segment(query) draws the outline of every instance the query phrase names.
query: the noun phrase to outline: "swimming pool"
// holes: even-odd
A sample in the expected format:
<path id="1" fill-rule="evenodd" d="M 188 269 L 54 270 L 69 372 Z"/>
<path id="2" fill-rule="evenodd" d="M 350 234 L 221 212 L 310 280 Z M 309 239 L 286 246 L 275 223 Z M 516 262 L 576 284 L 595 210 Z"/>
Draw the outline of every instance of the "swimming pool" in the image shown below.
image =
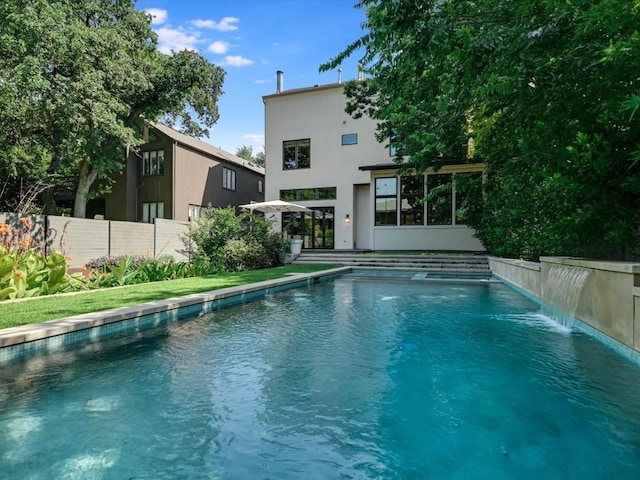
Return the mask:
<path id="1" fill-rule="evenodd" d="M 262 478 L 481 479 L 546 478 L 570 479 L 601 478 L 640 478 L 640 368 L 579 332 L 567 333 L 541 315 L 537 305 L 500 283 L 456 284 L 349 275 L 323 283 L 272 295 L 185 322 L 171 324 L 130 338 L 113 340 L 46 357 L 35 357 L 1 369 L 0 391 L 0 478 L 139 478 Z"/>

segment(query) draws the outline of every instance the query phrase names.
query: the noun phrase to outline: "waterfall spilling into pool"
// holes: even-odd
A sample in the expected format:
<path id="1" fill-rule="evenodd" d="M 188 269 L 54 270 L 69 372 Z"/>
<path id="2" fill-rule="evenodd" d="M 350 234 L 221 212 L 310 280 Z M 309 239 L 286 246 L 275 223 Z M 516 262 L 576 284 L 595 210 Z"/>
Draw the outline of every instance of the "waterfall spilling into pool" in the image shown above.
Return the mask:
<path id="1" fill-rule="evenodd" d="M 562 265 L 552 265 L 549 271 L 543 294 L 543 314 L 554 320 L 567 329 L 571 329 L 580 297 L 587 281 L 591 273 L 591 269 Z"/>

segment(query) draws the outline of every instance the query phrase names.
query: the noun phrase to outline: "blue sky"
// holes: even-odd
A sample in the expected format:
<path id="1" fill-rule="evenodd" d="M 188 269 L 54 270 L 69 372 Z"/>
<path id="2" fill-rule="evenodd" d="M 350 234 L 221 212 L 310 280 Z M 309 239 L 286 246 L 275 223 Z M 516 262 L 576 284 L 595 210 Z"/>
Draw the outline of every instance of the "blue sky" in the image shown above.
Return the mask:
<path id="1" fill-rule="evenodd" d="M 255 153 L 264 149 L 264 111 L 262 96 L 276 92 L 276 70 L 284 70 L 284 89 L 290 89 L 337 82 L 338 71 L 319 73 L 319 66 L 339 53 L 349 44 L 362 35 L 361 24 L 365 19 L 364 11 L 354 8 L 355 0 L 140 0 L 136 4 L 137 9 L 146 11 L 154 16 L 153 27 L 159 38 L 159 49 L 166 53 L 186 48 L 197 51 L 213 63 L 225 69 L 224 95 L 219 100 L 220 119 L 204 140 L 234 154 L 241 145 L 251 145 Z M 358 56 L 353 56 L 342 65 L 344 81 L 356 78 Z"/>

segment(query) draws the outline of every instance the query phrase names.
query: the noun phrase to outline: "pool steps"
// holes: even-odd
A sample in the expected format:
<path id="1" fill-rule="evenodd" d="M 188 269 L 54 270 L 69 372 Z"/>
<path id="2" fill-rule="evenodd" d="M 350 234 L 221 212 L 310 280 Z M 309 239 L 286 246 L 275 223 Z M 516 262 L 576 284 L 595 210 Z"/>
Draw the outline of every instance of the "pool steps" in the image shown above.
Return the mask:
<path id="1" fill-rule="evenodd" d="M 338 264 L 357 267 L 378 268 L 425 272 L 431 275 L 437 273 L 457 275 L 470 274 L 484 274 L 489 278 L 491 274 L 488 259 L 485 255 L 462 254 L 458 255 L 436 254 L 408 255 L 402 254 L 398 255 L 388 254 L 369 254 L 362 252 L 343 252 L 335 250 L 333 251 L 303 251 L 292 263 L 297 264 L 317 264 L 321 263 Z"/>

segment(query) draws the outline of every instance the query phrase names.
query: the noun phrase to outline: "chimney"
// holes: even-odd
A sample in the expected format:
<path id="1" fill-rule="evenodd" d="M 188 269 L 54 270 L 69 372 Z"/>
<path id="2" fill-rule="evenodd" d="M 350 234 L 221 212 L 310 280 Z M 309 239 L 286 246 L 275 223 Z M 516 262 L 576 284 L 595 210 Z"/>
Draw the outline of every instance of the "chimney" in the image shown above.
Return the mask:
<path id="1" fill-rule="evenodd" d="M 338 82 L 339 84 L 342 83 L 342 68 L 339 68 L 338 71 Z"/>
<path id="2" fill-rule="evenodd" d="M 283 78 L 284 72 L 280 70 L 278 70 L 277 73 L 277 89 L 276 93 L 280 94 L 283 90 Z"/>
<path id="3" fill-rule="evenodd" d="M 357 80 L 360 81 L 364 79 L 364 76 L 362 68 L 362 64 L 358 63 L 358 71 Z"/>

